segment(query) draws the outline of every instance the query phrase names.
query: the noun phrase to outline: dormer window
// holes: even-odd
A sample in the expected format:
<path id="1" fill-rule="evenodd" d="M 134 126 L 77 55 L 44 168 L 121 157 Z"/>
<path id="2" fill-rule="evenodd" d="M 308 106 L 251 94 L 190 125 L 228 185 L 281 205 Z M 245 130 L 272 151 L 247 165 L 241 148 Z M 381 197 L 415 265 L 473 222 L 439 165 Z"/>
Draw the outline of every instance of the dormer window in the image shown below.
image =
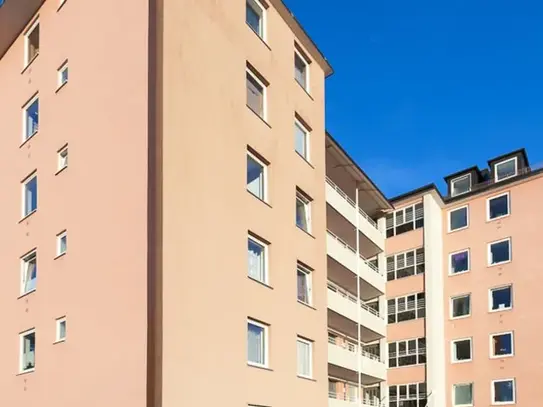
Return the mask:
<path id="1" fill-rule="evenodd" d="M 495 164 L 494 168 L 495 176 L 495 181 L 497 182 L 513 177 L 517 175 L 517 157 L 514 157 Z"/>
<path id="2" fill-rule="evenodd" d="M 466 175 L 459 177 L 455 179 L 451 180 L 451 196 L 455 196 L 469 192 L 471 189 L 471 174 L 466 174 Z"/>

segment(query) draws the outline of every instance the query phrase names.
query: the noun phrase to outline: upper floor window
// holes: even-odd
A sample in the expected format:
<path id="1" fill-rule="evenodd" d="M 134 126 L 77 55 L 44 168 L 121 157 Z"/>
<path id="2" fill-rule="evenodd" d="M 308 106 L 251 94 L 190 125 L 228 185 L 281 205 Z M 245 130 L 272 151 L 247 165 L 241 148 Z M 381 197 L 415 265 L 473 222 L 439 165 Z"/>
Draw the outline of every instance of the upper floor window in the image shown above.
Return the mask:
<path id="1" fill-rule="evenodd" d="M 500 380 L 494 380 L 492 383 L 492 405 L 515 404 L 515 379 L 502 379 Z"/>
<path id="2" fill-rule="evenodd" d="M 264 367 L 268 367 L 268 326 L 250 319 L 249 319 L 247 324 L 248 334 L 247 340 L 248 360 L 248 364 Z"/>
<path id="3" fill-rule="evenodd" d="M 386 220 L 386 236 L 389 237 L 401 234 L 416 229 L 424 227 L 424 210 L 423 203 L 417 203 L 417 204 L 406 207 L 387 215 Z"/>
<path id="4" fill-rule="evenodd" d="M 388 300 L 388 324 L 421 318 L 425 318 L 425 293 L 417 293 Z"/>
<path id="5" fill-rule="evenodd" d="M 472 360 L 472 338 L 461 339 L 453 340 L 451 344 L 452 344 L 451 353 L 452 363 L 457 363 L 468 362 Z"/>
<path id="6" fill-rule="evenodd" d="M 247 69 L 246 74 L 247 100 L 247 105 L 252 111 L 265 120 L 266 118 L 266 89 L 267 85 L 264 80 L 251 69 Z"/>
<path id="7" fill-rule="evenodd" d="M 23 196 L 22 209 L 22 216 L 25 217 L 37 210 L 37 206 L 38 190 L 37 192 L 38 185 L 37 174 L 34 174 L 25 179 L 22 183 L 22 192 Z"/>
<path id="8" fill-rule="evenodd" d="M 471 294 L 465 294 L 467 295 L 462 295 L 451 298 L 451 318 L 453 319 L 458 318 L 462 318 L 467 317 L 471 315 Z"/>
<path id="9" fill-rule="evenodd" d="M 297 340 L 297 374 L 302 377 L 308 378 L 312 378 L 312 342 L 308 340 L 298 337 Z"/>
<path id="10" fill-rule="evenodd" d="M 253 279 L 265 284 L 268 284 L 268 245 L 262 241 L 251 235 L 248 235 L 248 276 Z"/>
<path id="11" fill-rule="evenodd" d="M 389 407 L 423 407 L 427 406 L 427 388 L 426 383 L 415 383 L 411 384 L 393 385 L 389 386 Z M 380 406 L 380 403 L 375 404 Z"/>
<path id="12" fill-rule="evenodd" d="M 513 332 L 503 332 L 505 333 L 491 334 L 491 357 L 499 358 L 509 356 L 513 356 Z"/>
<path id="13" fill-rule="evenodd" d="M 517 175 L 517 157 L 514 157 L 495 164 L 494 168 L 495 172 L 495 181 L 501 181 L 512 177 Z"/>
<path id="14" fill-rule="evenodd" d="M 37 275 L 37 255 L 36 251 L 32 251 L 21 259 L 21 295 L 29 293 L 36 289 Z"/>
<path id="15" fill-rule="evenodd" d="M 469 221 L 469 213 L 468 206 L 465 206 L 449 211 L 449 232 L 460 230 L 468 227 Z"/>
<path id="16" fill-rule="evenodd" d="M 39 124 L 39 101 L 38 94 L 27 103 L 23 109 L 23 141 L 26 141 L 38 132 Z"/>
<path id="17" fill-rule="evenodd" d="M 55 342 L 60 342 L 65 341 L 66 337 L 66 332 L 67 324 L 66 317 L 61 317 L 56 320 L 56 337 Z"/>
<path id="18" fill-rule="evenodd" d="M 264 40 L 265 38 L 265 29 L 266 7 L 257 0 L 246 0 L 246 22 L 256 34 Z"/>
<path id="19" fill-rule="evenodd" d="M 403 278 L 417 274 L 422 274 L 425 270 L 424 248 L 418 248 L 420 249 L 413 250 L 403 253 L 392 255 L 387 257 L 387 280 L 390 281 L 397 279 Z"/>
<path id="20" fill-rule="evenodd" d="M 311 199 L 305 194 L 301 190 L 297 190 L 296 195 L 296 225 L 300 228 L 309 233 L 311 232 Z"/>
<path id="21" fill-rule="evenodd" d="M 496 196 L 487 199 L 487 220 L 493 220 L 508 216 L 510 213 L 510 197 L 509 192 Z"/>
<path id="22" fill-rule="evenodd" d="M 491 266 L 511 262 L 511 238 L 507 238 L 502 240 L 494 242 L 488 244 L 488 265 Z"/>
<path id="23" fill-rule="evenodd" d="M 25 67 L 29 64 L 38 56 L 40 47 L 40 28 L 39 21 L 35 21 L 25 34 L 25 48 L 24 63 Z"/>
<path id="24" fill-rule="evenodd" d="M 261 200 L 266 201 L 267 165 L 255 155 L 250 152 L 247 152 L 247 190 L 255 196 Z"/>
<path id="25" fill-rule="evenodd" d="M 66 253 L 67 249 L 67 231 L 64 231 L 57 235 L 57 256 L 60 256 Z"/>
<path id="26" fill-rule="evenodd" d="M 57 72 L 57 88 L 59 88 L 65 85 L 68 81 L 68 72 L 69 74 L 68 67 L 68 60 L 61 65 Z"/>
<path id="27" fill-rule="evenodd" d="M 449 274 L 452 275 L 468 272 L 470 267 L 469 255 L 470 251 L 466 249 L 464 250 L 449 254 L 449 263 Z"/>
<path id="28" fill-rule="evenodd" d="M 297 267 L 297 297 L 298 301 L 306 304 L 311 305 L 312 301 L 312 270 L 300 262 L 298 262 Z"/>
<path id="29" fill-rule="evenodd" d="M 473 406 L 473 383 L 466 383 L 462 384 L 457 384 L 453 385 L 453 407 L 462 407 Z"/>
<path id="30" fill-rule="evenodd" d="M 456 178 L 450 181 L 451 185 L 451 196 L 455 196 L 469 192 L 471 189 L 471 174 L 466 174 L 466 175 Z"/>
<path id="31" fill-rule="evenodd" d="M 309 64 L 306 58 L 299 52 L 295 50 L 294 57 L 294 75 L 297 82 L 307 91 L 309 91 Z"/>
<path id="32" fill-rule="evenodd" d="M 307 161 L 309 161 L 309 142 L 310 132 L 308 128 L 299 120 L 295 118 L 295 151 Z"/>
<path id="33" fill-rule="evenodd" d="M 57 172 L 59 172 L 64 169 L 68 166 L 68 146 L 66 145 L 60 149 L 57 153 Z"/>
<path id="34" fill-rule="evenodd" d="M 489 304 L 490 311 L 499 311 L 511 309 L 513 305 L 512 302 L 512 285 L 502 287 L 494 288 L 489 290 L 489 298 L 490 306 Z"/>
<path id="35" fill-rule="evenodd" d="M 35 367 L 35 349 L 36 337 L 35 330 L 34 329 L 27 331 L 20 334 L 20 372 L 26 372 L 33 371 Z"/>
<path id="36" fill-rule="evenodd" d="M 426 363 L 426 338 L 420 338 L 414 339 L 388 343 L 389 351 L 388 356 L 389 358 L 389 368 L 413 365 Z"/>

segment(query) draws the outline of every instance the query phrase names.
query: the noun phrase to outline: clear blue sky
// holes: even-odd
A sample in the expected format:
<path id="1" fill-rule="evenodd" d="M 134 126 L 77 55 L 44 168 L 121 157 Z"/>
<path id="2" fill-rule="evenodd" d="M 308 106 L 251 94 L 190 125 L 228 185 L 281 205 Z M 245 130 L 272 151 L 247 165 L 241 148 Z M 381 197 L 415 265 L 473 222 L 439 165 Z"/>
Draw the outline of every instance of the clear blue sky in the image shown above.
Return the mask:
<path id="1" fill-rule="evenodd" d="M 522 147 L 526 147 L 531 164 L 543 162 L 543 4 L 535 0 L 454 1 L 352 0 L 341 3 L 329 1 L 284 0 L 334 67 L 336 73 L 327 80 L 327 128 L 385 193 L 390 197 L 432 182 L 444 188 L 443 176 L 473 165 L 485 166 L 487 159 Z"/>

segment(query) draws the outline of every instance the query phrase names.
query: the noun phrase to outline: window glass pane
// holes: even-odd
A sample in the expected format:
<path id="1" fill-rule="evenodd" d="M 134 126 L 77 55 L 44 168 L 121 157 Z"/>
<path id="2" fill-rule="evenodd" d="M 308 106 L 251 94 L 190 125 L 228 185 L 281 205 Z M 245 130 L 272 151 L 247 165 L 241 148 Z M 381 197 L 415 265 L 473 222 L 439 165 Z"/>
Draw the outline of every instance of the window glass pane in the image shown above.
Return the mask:
<path id="1" fill-rule="evenodd" d="M 25 139 L 30 137 L 38 131 L 39 123 L 39 99 L 37 99 L 29 105 L 26 110 L 26 128 Z"/>
<path id="2" fill-rule="evenodd" d="M 36 288 L 37 272 L 37 255 L 34 253 L 25 258 L 23 261 L 24 262 L 23 267 L 24 267 L 23 274 L 24 272 L 23 279 L 23 293 L 26 293 Z"/>
<path id="3" fill-rule="evenodd" d="M 451 231 L 465 227 L 468 225 L 468 211 L 467 207 L 465 207 L 450 212 L 450 229 Z"/>
<path id="4" fill-rule="evenodd" d="M 492 339 L 493 345 L 493 353 L 495 356 L 506 355 L 510 355 L 514 352 L 512 348 L 513 344 L 512 334 L 508 333 L 506 334 L 494 335 Z"/>
<path id="5" fill-rule="evenodd" d="M 264 198 L 264 168 L 261 164 L 251 157 L 252 156 L 247 155 L 247 189 L 253 194 L 259 198 L 263 200 Z"/>
<path id="6" fill-rule="evenodd" d="M 493 219 L 504 216 L 509 214 L 509 195 L 504 195 L 499 197 L 495 198 L 489 200 L 489 219 Z"/>
<path id="7" fill-rule="evenodd" d="M 451 273 L 459 273 L 465 271 L 467 271 L 469 267 L 469 252 L 467 251 L 462 251 L 464 252 L 456 253 L 451 255 Z"/>
<path id="8" fill-rule="evenodd" d="M 28 181 L 24 186 L 25 190 L 24 214 L 25 216 L 29 214 L 33 211 L 37 209 L 37 177 L 34 177 Z"/>
<path id="9" fill-rule="evenodd" d="M 514 382 L 511 380 L 506 380 L 504 381 L 500 381 L 494 382 L 494 402 L 514 402 Z"/>
<path id="10" fill-rule="evenodd" d="M 262 17 L 261 13 L 262 13 L 261 9 L 255 4 L 251 1 L 247 1 L 246 6 L 246 21 L 249 26 L 260 36 L 262 36 Z"/>
<path id="11" fill-rule="evenodd" d="M 311 376 L 311 346 L 308 342 L 298 340 L 297 343 L 298 368 L 298 374 L 307 377 Z"/>
<path id="12" fill-rule="evenodd" d="M 249 237 L 248 242 L 248 275 L 253 278 L 261 282 L 265 282 L 265 247 Z"/>
<path id="13" fill-rule="evenodd" d="M 309 278 L 309 274 L 298 267 L 297 272 L 297 296 L 298 300 L 308 304 L 310 303 L 310 291 Z"/>
<path id="14" fill-rule="evenodd" d="M 491 244 L 490 248 L 491 256 L 490 254 L 491 260 L 491 264 L 495 264 L 508 261 L 510 260 L 509 252 L 510 250 L 510 240 L 506 240 L 501 242 Z"/>
<path id="15" fill-rule="evenodd" d="M 61 321 L 60 320 L 59 325 L 58 339 L 64 339 L 66 336 L 66 321 Z"/>
<path id="16" fill-rule="evenodd" d="M 67 248 L 67 237 L 68 236 L 64 235 L 60 237 L 59 242 L 59 253 L 61 254 L 66 252 Z"/>
<path id="17" fill-rule="evenodd" d="M 459 385 L 455 385 L 454 390 L 454 405 L 470 405 L 473 403 L 472 384 L 463 384 Z"/>
<path id="18" fill-rule="evenodd" d="M 455 298 L 453 300 L 453 317 L 455 317 L 466 316 L 470 314 L 470 296 L 465 296 L 461 297 Z"/>
<path id="19" fill-rule="evenodd" d="M 496 165 L 497 181 L 516 175 L 516 161 L 514 160 L 510 160 L 505 162 L 497 164 Z"/>
<path id="20" fill-rule="evenodd" d="M 35 367 L 35 333 L 31 333 L 24 336 L 22 340 L 23 341 L 22 346 L 23 347 L 22 352 L 22 371 L 32 369 Z"/>
<path id="21" fill-rule="evenodd" d="M 28 45 L 27 52 L 27 62 L 29 62 L 39 54 L 40 42 L 40 28 L 39 23 L 27 36 Z"/>
<path id="22" fill-rule="evenodd" d="M 492 310 L 503 309 L 510 308 L 512 303 L 511 298 L 511 287 L 503 287 L 505 288 L 496 289 L 492 291 Z"/>
<path id="23" fill-rule="evenodd" d="M 467 339 L 469 340 L 462 340 L 454 342 L 453 346 L 454 358 L 455 361 L 463 361 L 470 360 L 471 358 L 471 340 Z"/>
<path id="24" fill-rule="evenodd" d="M 471 188 L 471 178 L 469 175 L 453 181 L 452 182 L 452 196 L 458 195 L 464 193 L 469 192 Z"/>
<path id="25" fill-rule="evenodd" d="M 304 230 L 308 231 L 308 216 L 307 205 L 300 197 L 296 197 L 296 222 L 297 226 Z"/>
<path id="26" fill-rule="evenodd" d="M 263 94 L 264 90 L 262 86 L 252 77 L 248 72 L 246 76 L 247 84 L 247 105 L 256 113 L 262 117 L 263 115 L 263 111 L 264 101 Z"/>
<path id="27" fill-rule="evenodd" d="M 296 52 L 295 55 L 295 78 L 298 83 L 305 89 L 306 89 L 307 85 L 307 66 L 305 62 Z"/>
<path id="28" fill-rule="evenodd" d="M 254 363 L 262 365 L 266 364 L 265 363 L 265 339 L 264 328 L 254 324 L 248 321 L 248 361 Z"/>
<path id="29" fill-rule="evenodd" d="M 295 123 L 295 151 L 303 157 L 307 159 L 307 134 L 305 130 L 297 123 Z"/>

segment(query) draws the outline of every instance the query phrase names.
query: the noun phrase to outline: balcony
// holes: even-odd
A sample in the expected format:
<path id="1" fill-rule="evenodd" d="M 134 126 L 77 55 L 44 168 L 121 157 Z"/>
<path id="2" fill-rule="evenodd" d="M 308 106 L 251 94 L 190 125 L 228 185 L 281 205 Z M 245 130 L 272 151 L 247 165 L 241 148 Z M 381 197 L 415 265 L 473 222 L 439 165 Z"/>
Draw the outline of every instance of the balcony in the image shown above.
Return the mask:
<path id="1" fill-rule="evenodd" d="M 328 362 L 336 366 L 355 372 L 361 372 L 362 384 L 372 384 L 377 382 L 386 380 L 386 375 L 387 369 L 385 363 L 382 362 L 379 357 L 363 350 L 354 342 L 348 341 L 340 345 L 336 344 L 334 338 L 329 337 L 328 352 Z M 358 356 L 357 352 L 360 352 L 360 370 L 358 367 Z"/>
<path id="2" fill-rule="evenodd" d="M 359 276 L 365 284 L 361 288 L 361 294 L 362 298 L 373 298 L 385 293 L 386 280 L 384 275 L 377 267 L 360 255 L 359 269 L 357 274 L 357 263 L 356 250 L 350 246 L 342 239 L 330 231 L 327 231 L 327 254 L 340 265 L 355 275 Z M 328 274 L 332 274 L 330 270 Z"/>
<path id="3" fill-rule="evenodd" d="M 358 216 L 358 227 L 360 231 L 369 241 L 379 249 L 378 251 L 384 251 L 385 243 L 385 238 L 383 233 L 379 230 L 376 222 L 360 208 L 356 209 L 356 203 L 329 178 L 327 176 L 326 181 L 326 199 L 328 204 L 329 204 L 339 213 L 353 225 L 356 227 Z"/>
<path id="4" fill-rule="evenodd" d="M 4 4 L 0 8 L 0 58 L 3 57 L 10 46 L 17 37 L 21 33 L 44 2 L 46 0 L 5 0 Z"/>
<path id="5" fill-rule="evenodd" d="M 360 402 L 357 397 L 352 397 L 348 395 L 334 392 L 329 392 L 329 407 L 385 407 L 386 404 L 382 404 L 377 400 L 373 399 L 364 399 Z"/>

